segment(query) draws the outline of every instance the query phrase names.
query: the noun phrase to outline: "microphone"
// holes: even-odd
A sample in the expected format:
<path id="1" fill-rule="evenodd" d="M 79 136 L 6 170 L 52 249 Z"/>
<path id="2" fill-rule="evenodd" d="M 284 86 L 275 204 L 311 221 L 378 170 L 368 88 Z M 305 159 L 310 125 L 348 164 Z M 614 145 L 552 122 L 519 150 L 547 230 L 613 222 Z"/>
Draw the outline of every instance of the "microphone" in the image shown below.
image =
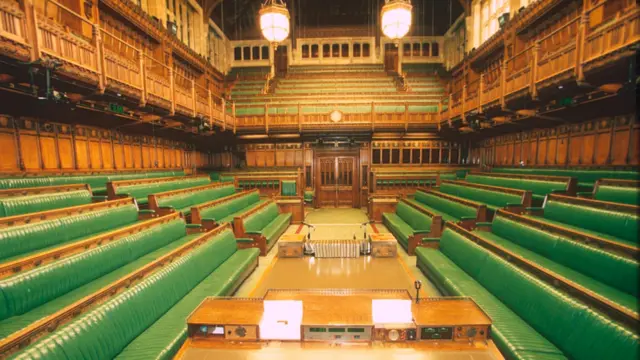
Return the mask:
<path id="1" fill-rule="evenodd" d="M 315 228 L 315 226 L 311 224 L 304 222 L 302 222 L 302 226 L 303 225 L 307 226 L 311 228 Z"/>

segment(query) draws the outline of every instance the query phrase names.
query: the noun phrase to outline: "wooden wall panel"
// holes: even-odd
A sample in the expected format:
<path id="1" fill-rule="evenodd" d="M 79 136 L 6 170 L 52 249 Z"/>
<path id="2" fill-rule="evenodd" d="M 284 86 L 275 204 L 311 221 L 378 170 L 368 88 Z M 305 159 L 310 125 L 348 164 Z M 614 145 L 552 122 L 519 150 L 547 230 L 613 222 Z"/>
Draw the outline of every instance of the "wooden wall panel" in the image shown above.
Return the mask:
<path id="1" fill-rule="evenodd" d="M 58 147 L 60 163 L 60 167 L 63 169 L 74 169 L 74 160 L 73 139 L 69 136 L 65 136 L 59 135 L 58 142 Z"/>
<path id="2" fill-rule="evenodd" d="M 150 168 L 151 166 L 151 147 L 147 145 L 144 146 L 143 145 L 141 149 L 142 153 L 142 167 L 145 168 Z"/>
<path id="3" fill-rule="evenodd" d="M 41 169 L 40 154 L 39 147 L 39 143 L 37 135 L 20 134 L 20 150 L 22 155 L 22 159 L 24 164 L 25 170 L 37 170 Z"/>
<path id="4" fill-rule="evenodd" d="M 567 152 L 568 148 L 567 143 L 568 143 L 568 139 L 566 135 L 560 135 L 557 141 L 556 160 L 558 165 L 565 165 L 567 162 Z"/>
<path id="5" fill-rule="evenodd" d="M 3 132 L 0 128 L 0 148 L 2 151 L 3 156 L 0 156 L 0 170 L 5 171 L 15 171 L 19 170 L 18 155 L 16 148 L 16 142 L 14 133 Z"/>
<path id="6" fill-rule="evenodd" d="M 90 165 L 92 169 L 98 169 L 102 168 L 102 160 L 100 144 L 99 140 L 91 139 L 90 138 L 89 143 Z"/>
<path id="7" fill-rule="evenodd" d="M 585 165 L 590 165 L 594 164 L 593 160 L 594 156 L 595 146 L 595 133 L 590 133 L 583 136 L 583 142 L 581 158 L 582 159 L 581 163 Z"/>
<path id="8" fill-rule="evenodd" d="M 76 137 L 75 143 L 76 159 L 77 168 L 82 169 L 88 169 L 89 167 L 88 148 L 88 144 L 86 140 Z"/>
<path id="9" fill-rule="evenodd" d="M 58 153 L 56 143 L 55 134 L 41 134 L 40 138 L 40 147 L 42 155 L 42 163 L 43 169 L 55 169 L 59 168 L 58 163 Z"/>
<path id="10" fill-rule="evenodd" d="M 106 169 L 113 169 L 114 167 L 113 154 L 113 148 L 109 140 L 103 139 L 101 142 L 101 151 L 103 164 L 103 168 Z"/>
<path id="11" fill-rule="evenodd" d="M 136 169 L 143 169 L 142 150 L 141 145 L 135 142 L 132 146 L 132 167 Z"/>
<path id="12" fill-rule="evenodd" d="M 552 165 L 556 165 L 557 138 L 553 137 L 549 139 L 548 138 L 547 145 L 546 164 Z"/>
<path id="13" fill-rule="evenodd" d="M 124 145 L 119 142 L 114 142 L 113 147 L 114 145 L 114 167 L 117 169 L 123 169 L 125 168 L 124 157 Z"/>

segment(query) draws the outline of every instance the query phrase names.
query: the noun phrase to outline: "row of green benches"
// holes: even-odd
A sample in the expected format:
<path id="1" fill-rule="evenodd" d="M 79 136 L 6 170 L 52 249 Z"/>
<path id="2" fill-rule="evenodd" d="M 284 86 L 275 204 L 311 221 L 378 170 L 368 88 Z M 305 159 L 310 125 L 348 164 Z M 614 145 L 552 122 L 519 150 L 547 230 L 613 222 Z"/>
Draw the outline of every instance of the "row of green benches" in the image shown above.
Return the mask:
<path id="1" fill-rule="evenodd" d="M 571 169 L 549 168 L 529 168 L 515 167 L 513 168 L 495 168 L 491 169 L 491 172 L 498 173 L 555 176 L 573 177 L 577 179 L 578 183 L 582 190 L 590 191 L 594 187 L 596 182 L 600 179 L 638 180 L 640 180 L 640 172 L 627 170 L 605 170 L 583 169 Z"/>
<path id="2" fill-rule="evenodd" d="M 310 114 L 329 113 L 334 110 L 338 110 L 346 114 L 367 114 L 371 113 L 371 105 L 353 106 L 346 106 L 339 105 L 335 106 L 301 106 L 301 114 Z M 253 107 L 236 107 L 236 116 L 260 116 L 265 114 L 265 108 L 261 104 L 257 104 Z M 298 114 L 298 106 L 280 106 L 278 107 L 269 107 L 268 111 L 270 115 L 293 115 Z M 375 113 L 405 113 L 405 105 L 377 105 L 373 107 Z M 439 106 L 435 105 L 408 105 L 408 112 L 413 113 L 436 112 Z"/>
<path id="3" fill-rule="evenodd" d="M 172 358 L 186 338 L 186 317 L 208 295 L 230 296 L 257 265 L 259 251 L 255 249 L 240 250 L 229 225 L 204 233 L 199 226 L 187 225 L 177 213 L 139 223 L 130 229 L 118 229 L 119 234 L 104 235 L 102 242 L 81 252 L 71 251 L 40 265 L 4 277 L 0 281 L 0 352 L 6 354 L 18 352 L 16 359 L 55 358 L 120 358 L 127 359 Z M 29 338 L 38 339 L 23 351 L 22 348 Z M 74 314 L 71 320 L 68 314 Z"/>

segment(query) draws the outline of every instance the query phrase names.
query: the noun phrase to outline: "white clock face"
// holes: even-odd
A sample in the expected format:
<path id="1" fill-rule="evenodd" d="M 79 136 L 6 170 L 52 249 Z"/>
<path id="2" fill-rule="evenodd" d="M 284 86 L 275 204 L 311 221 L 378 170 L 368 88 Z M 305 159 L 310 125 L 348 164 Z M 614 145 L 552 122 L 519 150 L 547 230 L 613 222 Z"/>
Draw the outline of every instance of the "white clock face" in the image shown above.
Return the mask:
<path id="1" fill-rule="evenodd" d="M 331 121 L 335 122 L 339 122 L 342 118 L 342 114 L 339 110 L 335 110 L 330 113 L 330 117 Z"/>

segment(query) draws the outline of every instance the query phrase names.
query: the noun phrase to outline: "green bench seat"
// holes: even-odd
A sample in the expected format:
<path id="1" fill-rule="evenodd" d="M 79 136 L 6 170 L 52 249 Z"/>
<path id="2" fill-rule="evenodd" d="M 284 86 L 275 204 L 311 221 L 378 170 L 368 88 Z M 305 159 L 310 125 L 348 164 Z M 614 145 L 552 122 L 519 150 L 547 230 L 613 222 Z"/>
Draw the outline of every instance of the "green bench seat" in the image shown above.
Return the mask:
<path id="1" fill-rule="evenodd" d="M 268 250 L 274 245 L 276 241 L 286 230 L 290 224 L 291 220 L 291 213 L 284 213 L 280 214 L 277 206 L 273 201 L 267 205 L 244 219 L 244 226 L 246 234 L 255 235 L 260 235 L 266 238 L 267 250 Z"/>
<path id="2" fill-rule="evenodd" d="M 305 190 L 304 193 L 303 198 L 305 203 L 312 203 L 315 196 L 315 191 L 311 190 Z"/>
<path id="3" fill-rule="evenodd" d="M 281 193 L 282 196 L 296 196 L 297 194 L 297 188 L 296 181 L 292 180 L 282 180 L 281 183 L 282 184 Z"/>
<path id="4" fill-rule="evenodd" d="M 136 285 L 117 295 L 48 335 L 39 339 L 19 353 L 15 358 L 20 359 L 51 358 L 55 359 L 72 358 L 113 359 L 119 354 L 132 342 L 166 314 L 171 314 L 170 310 L 237 251 L 236 242 L 231 230 L 225 230 L 212 239 L 142 280 Z"/>
<path id="5" fill-rule="evenodd" d="M 191 214 L 191 207 L 203 203 L 231 195 L 235 193 L 235 188 L 233 184 L 223 186 L 205 189 L 196 192 L 182 193 L 169 196 L 165 196 L 157 198 L 158 205 L 161 207 L 170 207 L 186 215 Z"/>
<path id="6" fill-rule="evenodd" d="M 522 199 L 520 195 L 490 190 L 471 187 L 463 184 L 445 183 L 441 183 L 439 190 L 440 192 L 451 195 L 486 204 L 487 208 L 493 211 L 511 204 L 522 204 Z"/>
<path id="7" fill-rule="evenodd" d="M 501 246 L 582 286 L 634 312 L 638 312 L 638 301 L 640 277 L 638 271 L 638 262 L 556 235 L 513 220 L 500 214 L 493 219 L 491 232 L 475 230 L 475 233 L 484 239 Z"/>
<path id="8" fill-rule="evenodd" d="M 401 201 L 397 204 L 395 213 L 383 213 L 382 216 L 383 224 L 391 231 L 402 246 L 406 249 L 408 248 L 409 238 L 421 234 L 426 234 L 430 232 L 432 223 L 432 218 L 407 204 Z"/>
<path id="9" fill-rule="evenodd" d="M 207 296 L 231 296 L 241 281 L 243 273 L 246 273 L 255 262 L 259 255 L 259 249 L 252 248 L 237 251 L 192 290 L 165 314 L 126 347 L 115 359 L 122 360 L 172 359 L 187 337 L 187 318 Z"/>
<path id="10" fill-rule="evenodd" d="M 565 191 L 567 187 L 567 183 L 565 182 L 546 180 L 535 180 L 524 178 L 490 177 L 482 175 L 468 174 L 465 179 L 468 182 L 479 184 L 526 190 L 531 191 L 533 199 L 539 202 L 543 201 L 546 195 L 555 192 L 560 192 Z"/>
<path id="11" fill-rule="evenodd" d="M 31 195 L 0 198 L 0 217 L 12 216 L 61 208 L 88 204 L 92 202 L 92 193 L 88 190 L 77 190 L 65 192 Z"/>
<path id="12" fill-rule="evenodd" d="M 200 232 L 195 234 L 187 235 L 141 257 L 136 260 L 116 269 L 97 279 L 84 285 L 80 286 L 69 292 L 31 310 L 23 314 L 19 315 L 0 321 L 0 339 L 4 338 L 26 327 L 43 318 L 51 315 L 85 297 L 93 294 L 97 291 L 127 275 L 141 268 L 174 250 L 197 237 L 202 235 Z"/>
<path id="13" fill-rule="evenodd" d="M 219 224 L 226 223 L 233 223 L 234 217 L 238 216 L 267 200 L 261 200 L 258 192 L 251 192 L 251 193 L 232 199 L 233 200 L 223 202 L 215 206 L 203 209 L 200 212 L 200 216 L 202 220 L 209 220 L 214 221 Z"/>
<path id="14" fill-rule="evenodd" d="M 597 200 L 632 205 L 636 206 L 640 206 L 640 188 L 636 187 L 627 187 L 623 186 L 605 185 L 603 184 L 598 186 L 593 196 L 594 199 Z"/>
<path id="15" fill-rule="evenodd" d="M 445 221 L 457 222 L 461 220 L 469 219 L 477 217 L 477 209 L 433 194 L 420 191 L 416 191 L 414 198 L 416 202 L 429 209 L 433 209 L 434 212 L 442 215 Z"/>
<path id="16" fill-rule="evenodd" d="M 440 250 L 418 249 L 418 265 L 449 295 L 472 296 L 493 320 L 492 335 L 498 347 L 508 358 L 523 359 L 538 359 L 553 355 L 553 358 L 562 358 L 563 353 L 567 358 L 578 360 L 603 359 L 635 359 L 639 356 L 637 343 L 640 339 L 637 335 L 592 310 L 588 307 L 478 245 L 451 229 L 446 229 L 441 237 Z M 512 316 L 503 318 L 507 309 L 529 325 L 529 329 Z"/>
<path id="17" fill-rule="evenodd" d="M 640 230 L 639 222 L 640 218 L 639 214 L 632 214 L 560 201 L 552 197 L 545 202 L 543 217 L 534 217 L 537 220 L 565 227 L 605 238 L 614 241 L 639 246 L 639 238 L 638 234 Z"/>
<path id="18" fill-rule="evenodd" d="M 593 188 L 597 180 L 605 178 L 610 179 L 635 180 L 640 180 L 640 173 L 636 171 L 620 170 L 595 170 L 573 169 L 534 168 L 493 168 L 491 172 L 502 173 L 527 174 L 541 175 L 564 176 L 575 177 L 578 181 L 578 185 L 583 188 Z"/>
<path id="19" fill-rule="evenodd" d="M 176 190 L 210 184 L 210 179 L 206 177 L 191 177 L 189 178 L 185 178 L 169 181 L 165 181 L 153 183 L 118 186 L 116 189 L 116 195 L 127 196 L 135 198 L 138 204 L 148 204 L 148 195 L 167 191 Z"/>
<path id="20" fill-rule="evenodd" d="M 117 240 L 75 255 L 28 270 L 0 280 L 0 320 L 24 313 L 94 280 L 124 265 L 185 235 L 186 231 L 184 220 L 178 218 L 163 224 L 157 225 Z"/>
<path id="21" fill-rule="evenodd" d="M 44 250 L 50 247 L 78 241 L 97 234 L 135 223 L 138 218 L 138 208 L 133 203 L 113 208 L 90 211 L 75 215 L 21 225 L 0 228 L 0 261 L 7 262 L 17 257 L 25 257 Z"/>

